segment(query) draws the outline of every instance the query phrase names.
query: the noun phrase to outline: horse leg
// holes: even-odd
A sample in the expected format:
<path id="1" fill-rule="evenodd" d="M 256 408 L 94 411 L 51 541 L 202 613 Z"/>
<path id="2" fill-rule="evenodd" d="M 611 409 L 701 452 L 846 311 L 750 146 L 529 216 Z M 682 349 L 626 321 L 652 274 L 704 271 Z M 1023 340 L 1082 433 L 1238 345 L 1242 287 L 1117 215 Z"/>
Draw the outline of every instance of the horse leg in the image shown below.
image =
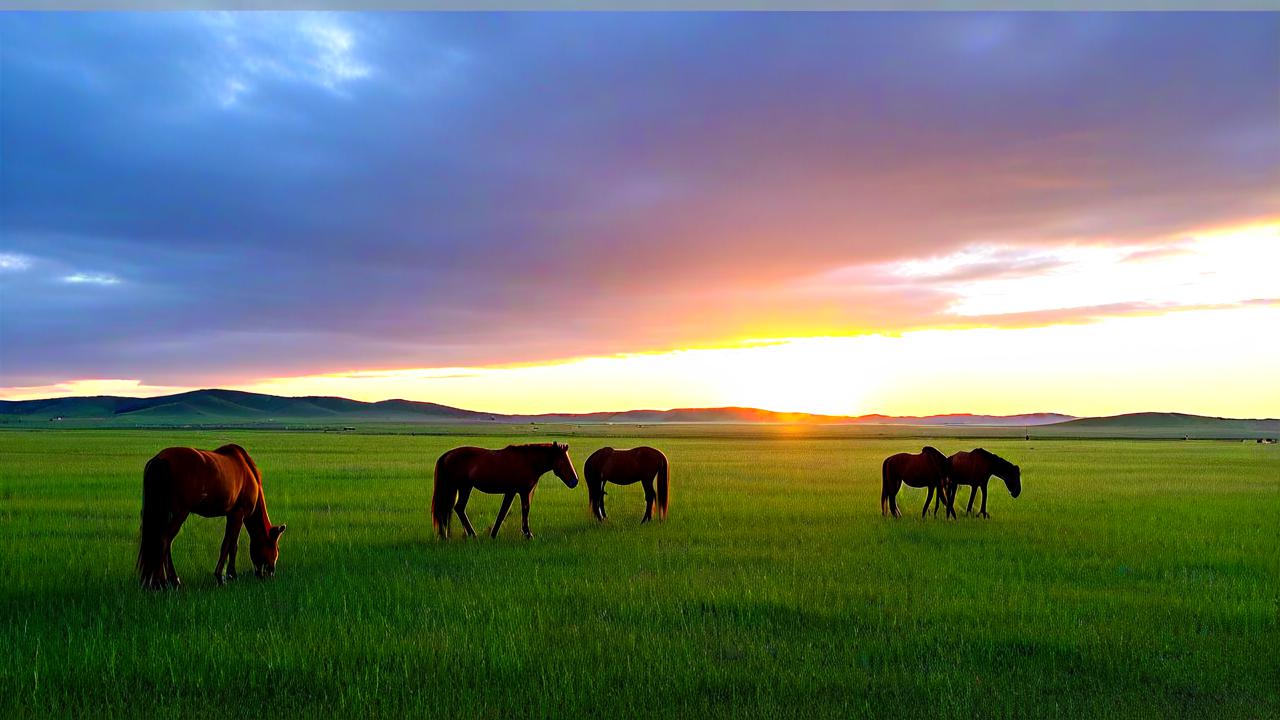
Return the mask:
<path id="1" fill-rule="evenodd" d="M 981 511 L 979 512 L 980 517 L 989 518 L 989 515 L 986 508 L 987 504 L 987 487 L 984 483 L 981 487 L 982 495 Z"/>
<path id="2" fill-rule="evenodd" d="M 491 538 L 496 538 L 514 499 L 516 493 L 507 493 L 504 497 L 491 532 Z"/>
<path id="3" fill-rule="evenodd" d="M 605 498 L 607 494 L 605 491 L 605 481 L 602 479 L 600 488 L 601 494 L 600 493 L 599 519 L 603 520 L 607 520 L 608 516 L 605 507 Z"/>
<path id="4" fill-rule="evenodd" d="M 469 537 L 475 537 L 476 534 L 465 512 L 465 510 L 472 488 L 470 487 L 464 487 L 459 491 L 457 500 L 454 509 L 464 529 Z"/>
<path id="5" fill-rule="evenodd" d="M 226 579 L 223 574 L 224 567 L 228 558 L 237 544 L 243 519 L 235 514 L 227 516 L 227 523 L 218 561 L 214 571 L 215 582 L 220 586 L 225 584 Z"/>
<path id="6" fill-rule="evenodd" d="M 239 577 L 236 568 L 236 560 L 238 549 L 239 530 L 237 530 L 234 540 L 231 542 L 228 555 L 228 563 L 226 576 L 228 580 L 234 581 Z M 243 526 L 243 518 L 238 522 Z"/>
<path id="7" fill-rule="evenodd" d="M 652 514 L 656 499 L 656 495 L 652 479 L 645 479 L 642 483 L 646 504 L 646 509 L 641 522 L 646 523 L 652 519 Z"/>
<path id="8" fill-rule="evenodd" d="M 533 539 L 533 535 L 530 529 L 528 520 L 531 502 L 532 490 L 521 492 L 520 496 L 522 504 L 522 531 L 526 539 Z"/>
<path id="9" fill-rule="evenodd" d="M 175 588 L 181 587 L 181 582 L 174 566 L 171 551 L 171 546 L 187 516 L 189 512 L 181 512 L 173 515 L 164 535 L 164 568 L 168 584 Z"/>
<path id="10" fill-rule="evenodd" d="M 971 488 L 971 493 L 968 502 L 966 510 L 967 514 L 971 513 L 977 491 L 977 485 L 973 485 Z"/>
<path id="11" fill-rule="evenodd" d="M 922 519 L 926 519 L 930 504 L 934 498 L 934 486 L 928 486 L 927 491 L 927 496 L 922 511 Z"/>
<path id="12" fill-rule="evenodd" d="M 886 473 L 882 490 L 882 516 L 884 512 L 887 501 L 888 512 L 893 517 L 901 517 L 901 513 L 896 502 L 896 497 L 901 487 L 901 480 Z"/>

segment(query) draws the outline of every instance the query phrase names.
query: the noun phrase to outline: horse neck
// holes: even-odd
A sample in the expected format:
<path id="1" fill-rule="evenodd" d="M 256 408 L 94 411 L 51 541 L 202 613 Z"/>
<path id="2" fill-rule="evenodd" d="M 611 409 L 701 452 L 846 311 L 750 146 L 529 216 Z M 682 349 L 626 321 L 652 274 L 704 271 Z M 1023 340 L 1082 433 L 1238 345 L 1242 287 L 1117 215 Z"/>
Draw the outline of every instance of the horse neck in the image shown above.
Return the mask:
<path id="1" fill-rule="evenodd" d="M 538 446 L 527 446 L 520 448 L 522 454 L 530 464 L 532 469 L 540 475 L 552 469 L 554 465 L 554 458 L 550 448 Z"/>
<path id="2" fill-rule="evenodd" d="M 988 451 L 984 451 L 983 455 L 987 465 L 988 471 L 1008 483 L 1006 476 L 1011 466 L 1009 462 Z"/>
<path id="3" fill-rule="evenodd" d="M 246 527 L 251 536 L 257 539 L 266 537 L 272 527 L 268 514 L 265 493 L 259 487 L 259 497 L 258 502 L 255 508 L 246 520 Z"/>

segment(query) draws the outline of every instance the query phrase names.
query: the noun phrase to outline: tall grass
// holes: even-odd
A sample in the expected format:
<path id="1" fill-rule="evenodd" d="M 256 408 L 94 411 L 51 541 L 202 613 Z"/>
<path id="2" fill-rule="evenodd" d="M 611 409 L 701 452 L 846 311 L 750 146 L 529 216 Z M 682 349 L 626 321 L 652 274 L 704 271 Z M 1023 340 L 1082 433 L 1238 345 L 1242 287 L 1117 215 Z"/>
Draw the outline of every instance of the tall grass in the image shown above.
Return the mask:
<path id="1" fill-rule="evenodd" d="M 548 474 L 535 496 L 531 521 L 537 540 L 524 541 L 511 517 L 498 539 L 435 541 L 427 511 L 432 463 L 441 451 L 461 443 L 497 446 L 523 437 L 367 435 L 233 431 L 0 431 L 0 717 L 279 716 L 637 717 L 1128 716 L 1276 717 L 1278 464 L 1280 448 L 1249 443 L 989 440 L 981 443 L 1023 466 L 1024 492 L 1016 501 L 993 478 L 987 520 L 917 518 L 924 493 L 906 490 L 900 521 L 879 515 L 879 462 L 887 453 L 919 449 L 901 440 L 714 436 L 661 439 L 573 438 L 571 452 L 578 465 L 599 445 L 657 444 L 673 461 L 671 520 L 642 526 L 643 498 L 638 486 L 609 489 L 609 523 L 591 520 L 584 489 L 570 491 Z M 245 579 L 218 589 L 211 578 L 223 522 L 192 517 L 175 543 L 175 561 L 188 586 L 179 592 L 142 593 L 133 576 L 143 463 L 165 445 L 216 446 L 229 440 L 246 445 L 264 471 L 273 521 L 289 523 L 275 580 Z M 468 511 L 478 530 L 490 526 L 501 498 L 474 494 Z M 977 440 L 930 440 L 946 452 L 971 448 Z"/>

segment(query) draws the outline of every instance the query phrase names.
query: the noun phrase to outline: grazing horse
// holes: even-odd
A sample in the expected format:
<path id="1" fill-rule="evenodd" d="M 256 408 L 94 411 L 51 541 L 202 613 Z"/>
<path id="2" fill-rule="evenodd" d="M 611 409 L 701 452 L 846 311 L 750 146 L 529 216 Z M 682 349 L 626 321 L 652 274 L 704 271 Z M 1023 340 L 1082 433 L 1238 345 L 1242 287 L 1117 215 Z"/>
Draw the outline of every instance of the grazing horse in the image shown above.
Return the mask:
<path id="1" fill-rule="evenodd" d="M 477 535 L 464 511 L 472 489 L 487 493 L 505 495 L 490 535 L 495 539 L 516 495 L 520 496 L 522 503 L 522 530 L 526 538 L 533 539 L 528 522 L 531 498 L 541 476 L 550 470 L 571 489 L 577 486 L 578 479 L 568 452 L 568 444 L 552 443 L 510 445 L 497 451 L 475 447 L 459 447 L 446 452 L 436 461 L 432 505 L 432 518 L 435 531 L 443 538 L 448 537 L 451 509 L 456 513 L 469 537 Z"/>
<path id="2" fill-rule="evenodd" d="M 287 525 L 273 526 L 269 520 L 260 472 L 246 451 L 238 445 L 227 444 L 211 452 L 181 446 L 163 450 L 147 462 L 144 471 L 140 542 L 137 566 L 142 586 L 151 589 L 182 586 L 171 556 L 171 544 L 190 512 L 205 517 L 227 517 L 226 529 L 214 575 L 218 585 L 237 577 L 235 566 L 239 535 L 242 527 L 247 527 L 250 540 L 250 555 L 258 578 L 273 576 L 278 558 L 278 542 Z M 223 576 L 224 565 L 229 572 Z"/>
<path id="3" fill-rule="evenodd" d="M 647 522 L 652 519 L 656 505 L 659 518 L 666 520 L 669 502 L 669 466 L 666 456 L 655 448 L 643 446 L 620 451 L 610 447 L 602 448 L 593 453 L 584 463 L 584 474 L 589 496 L 590 507 L 597 520 L 602 521 L 607 518 L 604 503 L 605 492 L 604 486 L 608 481 L 618 485 L 642 484 L 646 502 L 646 509 L 641 522 Z"/>
<path id="4" fill-rule="evenodd" d="M 972 511 L 975 496 L 978 489 L 982 490 L 982 502 L 979 517 L 990 518 L 987 509 L 987 487 L 989 479 L 993 474 L 1003 480 L 1012 497 L 1017 498 L 1021 492 L 1020 467 L 982 448 L 978 448 L 970 452 L 958 452 L 949 457 L 951 484 L 951 503 L 953 504 L 958 485 L 971 485 L 971 492 L 966 512 Z"/>
<path id="5" fill-rule="evenodd" d="M 926 445 L 919 454 L 900 453 L 886 458 L 882 465 L 882 515 L 902 516 L 895 499 L 903 483 L 912 488 L 928 488 L 928 494 L 922 512 L 923 519 L 936 492 L 947 501 L 947 517 L 956 516 L 951 502 L 954 492 L 948 493 L 948 458 L 935 448 Z"/>

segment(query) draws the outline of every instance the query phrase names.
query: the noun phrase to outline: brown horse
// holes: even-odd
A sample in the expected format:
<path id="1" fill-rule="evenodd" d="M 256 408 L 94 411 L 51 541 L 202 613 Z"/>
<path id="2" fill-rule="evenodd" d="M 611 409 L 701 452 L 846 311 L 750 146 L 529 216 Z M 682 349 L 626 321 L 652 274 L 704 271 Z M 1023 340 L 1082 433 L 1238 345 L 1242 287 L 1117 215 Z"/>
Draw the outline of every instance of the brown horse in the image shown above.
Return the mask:
<path id="1" fill-rule="evenodd" d="M 601 448 L 591 455 L 584 465 L 584 474 L 588 490 L 590 507 L 597 520 L 602 521 L 607 518 L 604 503 L 605 492 L 604 485 L 608 481 L 618 485 L 627 485 L 640 482 L 643 487 L 646 503 L 646 509 L 641 522 L 647 522 L 652 519 L 656 503 L 659 519 L 666 519 L 669 502 L 669 466 L 666 456 L 655 448 L 643 446 L 625 450 L 616 450 L 610 447 Z"/>
<path id="2" fill-rule="evenodd" d="M 952 518 L 955 514 L 951 501 L 954 497 L 954 492 L 947 493 L 949 487 L 947 458 L 935 448 L 926 445 L 919 454 L 900 453 L 886 458 L 882 465 L 882 515 L 891 514 L 895 517 L 902 517 L 895 500 L 902 484 L 915 488 L 928 488 L 928 494 L 922 512 L 923 519 L 936 492 L 947 502 L 947 516 Z"/>
<path id="3" fill-rule="evenodd" d="M 151 589 L 182 586 L 171 556 L 171 544 L 190 512 L 205 517 L 227 517 L 226 529 L 214 575 L 218 585 L 237 577 L 235 566 L 239 535 L 242 527 L 247 527 L 250 540 L 250 556 L 259 578 L 273 576 L 278 558 L 278 541 L 286 525 L 273 526 L 268 517 L 261 473 L 246 451 L 238 445 L 229 444 L 212 451 L 183 447 L 173 447 L 161 451 L 146 464 L 144 471 L 140 545 L 137 564 L 142 586 Z M 223 575 L 224 564 L 229 572 Z"/>
<path id="4" fill-rule="evenodd" d="M 982 448 L 978 448 L 970 452 L 957 452 L 949 458 L 951 485 L 951 501 L 952 505 L 959 485 L 971 485 L 971 492 L 966 512 L 972 512 L 975 495 L 979 487 L 982 492 L 982 501 L 979 517 L 990 518 L 986 508 L 987 500 L 987 487 L 990 477 L 994 475 L 1002 479 L 1013 498 L 1017 498 L 1021 491 L 1020 467 Z"/>
<path id="5" fill-rule="evenodd" d="M 550 470 L 571 489 L 577 486 L 578 479 L 568 452 L 568 444 L 553 443 L 510 445 L 502 450 L 492 450 L 475 447 L 459 447 L 446 452 L 436 461 L 432 505 L 432 517 L 435 530 L 443 538 L 448 536 L 451 509 L 457 514 L 468 536 L 477 535 L 464 511 L 472 489 L 487 493 L 505 495 L 490 535 L 496 537 L 516 494 L 520 496 L 522 503 L 522 528 L 525 538 L 533 539 L 528 520 L 531 498 L 541 476 Z"/>

